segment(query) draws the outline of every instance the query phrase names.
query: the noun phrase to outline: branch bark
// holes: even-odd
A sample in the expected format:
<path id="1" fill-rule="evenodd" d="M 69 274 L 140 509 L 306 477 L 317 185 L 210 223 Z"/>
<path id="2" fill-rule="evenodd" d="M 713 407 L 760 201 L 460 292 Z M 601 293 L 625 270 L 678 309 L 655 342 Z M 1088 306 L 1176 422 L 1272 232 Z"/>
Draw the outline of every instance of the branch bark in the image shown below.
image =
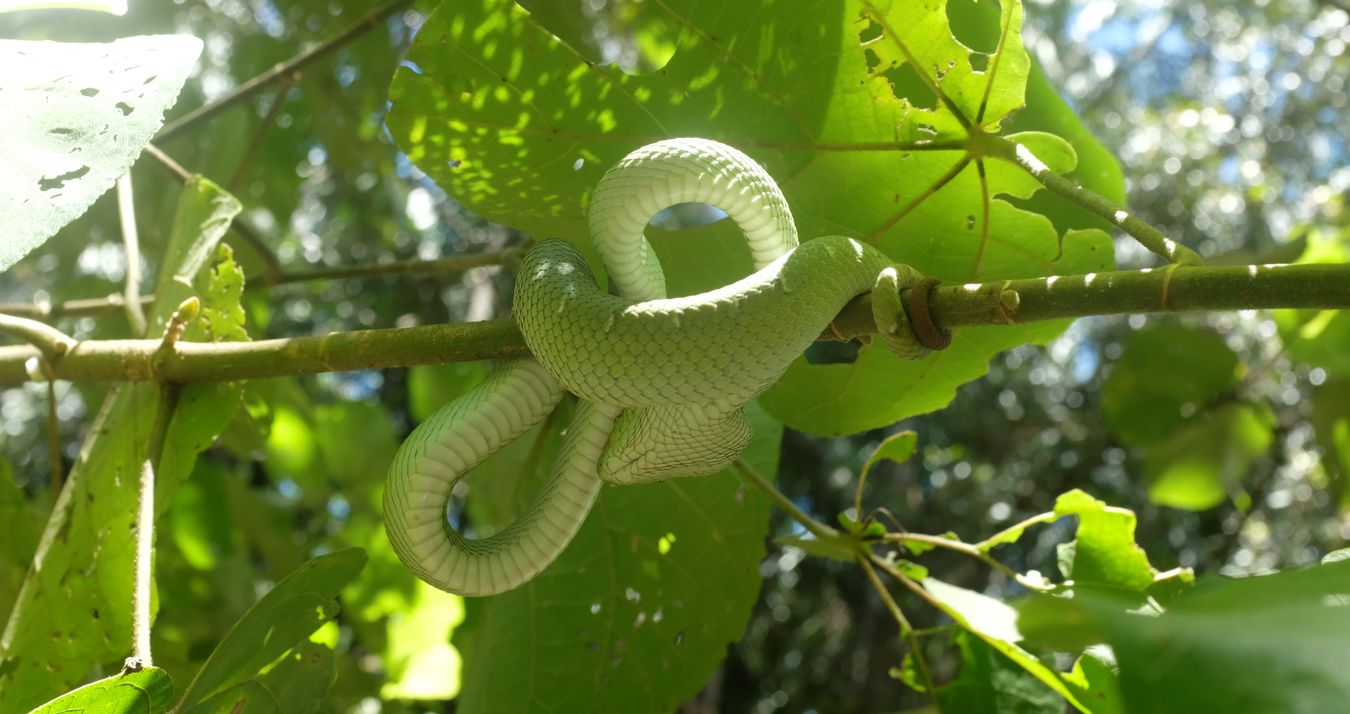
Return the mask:
<path id="1" fill-rule="evenodd" d="M 1133 313 L 1291 308 L 1350 309 L 1350 264 L 1321 265 L 1173 266 L 1162 268 L 960 285 L 940 285 L 928 296 L 935 323 L 942 328 L 1017 324 L 1054 319 Z M 156 362 L 159 340 L 84 341 L 71 346 L 52 366 L 53 377 L 67 380 L 188 381 L 232 380 L 365 369 L 398 368 L 424 364 L 529 356 L 529 351 L 513 320 L 503 319 L 482 322 L 370 330 L 244 343 L 178 343 L 173 354 Z M 865 295 L 848 304 L 820 339 L 845 340 L 874 332 L 869 300 Z M 29 380 L 23 362 L 39 353 L 32 346 L 0 347 L 0 386 L 17 384 Z"/>

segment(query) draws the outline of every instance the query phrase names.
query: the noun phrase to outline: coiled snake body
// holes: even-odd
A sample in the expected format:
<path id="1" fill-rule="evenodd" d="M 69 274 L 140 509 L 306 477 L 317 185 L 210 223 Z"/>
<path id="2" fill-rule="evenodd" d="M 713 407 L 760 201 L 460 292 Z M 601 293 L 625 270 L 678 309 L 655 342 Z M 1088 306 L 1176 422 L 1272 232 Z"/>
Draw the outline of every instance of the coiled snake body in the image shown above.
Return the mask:
<path id="1" fill-rule="evenodd" d="M 921 277 L 869 246 L 841 236 L 827 236 L 799 245 L 789 206 L 771 177 L 749 157 L 725 145 L 701 139 L 674 139 L 646 146 L 627 156 L 604 176 L 592 199 L 589 215 L 591 235 L 619 296 L 602 292 L 584 258 L 566 242 L 547 239 L 528 251 L 519 269 L 513 311 L 535 359 L 502 363 L 480 385 L 446 405 L 418 427 L 399 449 L 389 473 L 384 501 L 386 528 L 399 558 L 422 579 L 443 590 L 466 595 L 490 595 L 514 588 L 538 574 L 562 551 L 580 527 L 604 483 L 629 484 L 713 473 L 727 466 L 750 441 L 751 433 L 740 407 L 772 385 L 850 299 L 870 290 L 879 334 L 895 354 L 913 359 L 927 352 L 910 329 L 900 296 Z M 446 514 L 453 486 L 469 469 L 546 417 L 567 390 L 581 398 L 561 451 L 541 492 L 515 523 L 485 539 L 466 539 L 450 525 Z M 735 283 L 694 296 L 666 298 L 664 273 L 642 230 L 656 213 L 678 203 L 708 203 L 725 211 L 744 232 L 757 272 Z"/>

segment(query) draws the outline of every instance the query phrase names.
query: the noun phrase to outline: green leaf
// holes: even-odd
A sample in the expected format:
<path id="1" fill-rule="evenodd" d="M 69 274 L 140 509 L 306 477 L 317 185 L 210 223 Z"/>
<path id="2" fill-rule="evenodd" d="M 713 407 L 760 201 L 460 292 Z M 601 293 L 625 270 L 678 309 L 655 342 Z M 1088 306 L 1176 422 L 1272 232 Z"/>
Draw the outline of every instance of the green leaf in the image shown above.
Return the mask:
<path id="1" fill-rule="evenodd" d="M 130 167 L 162 123 L 163 114 L 174 102 L 201 49 L 201 41 L 189 36 L 147 36 L 126 38 L 108 44 L 0 41 L 0 135 L 5 137 L 0 156 L 0 218 L 0 271 L 8 268 L 80 215 Z"/>
<path id="2" fill-rule="evenodd" d="M 335 653 L 330 647 L 308 641 L 301 641 L 265 672 L 222 691 L 200 703 L 178 709 L 185 714 L 308 714 L 319 711 L 325 702 L 325 696 L 337 676 Z"/>
<path id="3" fill-rule="evenodd" d="M 1165 613 L 1131 614 L 1121 602 L 1100 593 L 1077 592 L 1072 599 L 1037 596 L 1022 604 L 1019 624 L 1029 637 L 1061 646 L 1097 641 L 1110 645 L 1118 661 L 1120 687 L 1126 711 L 1158 712 L 1239 711 L 1249 714 L 1340 711 L 1350 699 L 1350 671 L 1343 665 L 1350 653 L 1350 609 L 1327 598 L 1350 592 L 1350 560 L 1297 571 L 1234 580 L 1203 578 L 1194 589 L 1174 599 Z"/>
<path id="4" fill-rule="evenodd" d="M 954 638 L 961 654 L 961 670 L 956 678 L 937 690 L 936 698 L 939 709 L 945 714 L 1060 714 L 1064 708 L 1064 701 L 1060 694 L 992 646 L 966 631 L 960 630 Z"/>
<path id="5" fill-rule="evenodd" d="M 56 502 L 0 642 L 0 711 L 22 710 L 73 686 L 97 666 L 121 663 L 131 639 L 131 607 L 134 518 L 137 503 L 136 482 L 159 402 L 156 384 L 143 382 L 112 388 L 88 430 L 90 435 Z M 150 309 L 150 335 L 161 336 L 163 323 L 187 295 L 202 295 L 206 310 L 227 309 L 215 298 L 230 292 L 211 288 L 220 276 L 231 273 L 226 261 L 206 270 L 206 259 L 227 257 L 213 252 L 223 229 L 240 205 L 209 182 L 196 182 L 181 192 L 179 215 L 201 215 L 202 221 L 177 222 L 170 244 L 200 244 L 204 249 L 179 251 L 182 262 L 161 265 L 163 272 L 179 276 Z M 173 502 L 178 483 L 191 472 L 198 453 L 209 445 L 231 417 L 237 404 L 237 390 L 228 384 L 200 383 L 184 387 L 166 435 L 156 480 L 156 501 L 162 507 Z M 205 323 L 188 325 L 188 335 L 204 335 Z"/>
<path id="6" fill-rule="evenodd" d="M 1154 582 L 1156 572 L 1149 563 L 1146 553 L 1134 542 L 1136 519 L 1135 513 L 1126 509 L 1111 507 L 1080 490 L 1074 490 L 1057 497 L 1054 511 L 1060 517 L 1072 515 L 1078 517 L 1078 527 L 1075 539 L 1068 547 L 1061 546 L 1061 563 L 1064 576 L 1073 580 L 1076 585 L 1092 585 L 1116 587 L 1131 591 L 1142 592 Z"/>
<path id="7" fill-rule="evenodd" d="M 1012 1 L 963 13 L 951 28 L 943 4 L 849 2 L 805 7 L 791 13 L 768 12 L 766 2 L 711 3 L 704 0 L 682 0 L 636 10 L 669 21 L 676 52 L 659 72 L 637 75 L 586 61 L 584 53 L 566 45 L 544 24 L 556 14 L 535 16 L 505 0 L 478 0 L 472 3 L 444 3 L 427 21 L 391 88 L 390 130 L 401 147 L 429 175 L 476 212 L 538 236 L 559 236 L 586 248 L 589 242 L 584 211 L 588 193 L 614 162 L 644 143 L 673 136 L 704 136 L 742 147 L 777 177 L 792 207 L 803 238 L 842 233 L 866 238 L 896 259 L 942 279 L 964 281 L 1088 272 L 1112 266 L 1109 236 L 1097 230 L 1060 235 L 1049 221 L 989 194 L 1026 193 L 1027 185 L 1001 170 L 987 191 L 974 165 L 943 181 L 964 160 L 958 151 L 856 151 L 848 147 L 872 143 L 961 137 L 966 131 L 956 113 L 992 129 L 1021 103 L 1029 62 L 1020 40 L 1022 6 Z M 921 362 L 906 363 L 875 347 L 864 348 L 854 364 L 810 365 L 799 359 L 760 403 L 792 427 L 820 434 L 852 433 L 940 408 L 950 401 L 956 387 L 986 373 L 990 356 L 1014 345 L 1053 339 L 1067 323 L 960 330 L 952 347 Z M 729 221 L 673 234 L 649 231 L 675 293 L 723 285 L 749 269 L 745 250 Z M 1058 161 L 1074 155 L 1060 140 L 1027 137 Z M 949 101 L 939 101 L 919 75 L 943 67 L 938 84 Z M 957 39 L 965 35 L 993 38 L 993 44 L 974 53 Z"/>
<path id="8" fill-rule="evenodd" d="M 1065 683 L 1078 697 L 1081 701 L 1092 702 L 1094 714 L 1126 714 L 1120 691 L 1114 654 L 1109 647 L 1094 646 L 1086 649 L 1076 661 L 1072 670 L 1061 675 Z"/>
<path id="9" fill-rule="evenodd" d="M 172 703 L 173 685 L 170 676 L 162 669 L 151 667 L 142 670 L 113 676 L 89 684 L 63 695 L 32 710 L 31 714 L 135 714 L 166 711 Z"/>
<path id="10" fill-rule="evenodd" d="M 1273 313 L 1284 348 L 1291 358 L 1325 370 L 1329 375 L 1337 377 L 1350 377 L 1350 312 L 1343 310 L 1278 310 Z M 1350 228 L 1344 227 L 1337 228 L 1318 226 L 1308 230 L 1308 247 L 1298 264 L 1342 264 L 1350 261 Z"/>
<path id="11" fill-rule="evenodd" d="M 1145 462 L 1145 472 L 1150 479 L 1149 498 L 1157 504 L 1189 510 L 1204 510 L 1220 503 L 1231 494 L 1242 490 L 1240 485 L 1258 459 L 1265 455 L 1273 442 L 1274 415 L 1263 405 L 1230 403 L 1209 411 L 1201 417 L 1191 420 L 1168 439 L 1151 450 Z"/>
<path id="12" fill-rule="evenodd" d="M 1027 107 L 1013 115 L 1003 125 L 1008 132 L 1040 131 L 1052 133 L 1068 141 L 1073 147 L 1078 164 L 1066 175 L 1081 185 L 1107 198 L 1118 205 L 1124 205 L 1126 199 L 1124 175 L 1117 159 L 1083 124 L 1074 109 L 1065 102 L 1047 79 L 1039 62 L 1033 56 L 1027 83 L 1026 93 Z M 1018 206 L 1047 216 L 1059 231 L 1066 233 L 1073 229 L 1113 229 L 1104 220 L 1084 209 L 1043 190 L 1027 200 L 1018 202 Z M 1050 164 L 1052 169 L 1059 171 L 1058 167 Z M 1047 158 L 1038 154 L 1043 162 Z"/>
<path id="13" fill-rule="evenodd" d="M 230 688 L 248 680 L 308 636 L 337 613 L 338 606 L 334 599 L 344 586 L 358 574 L 366 563 L 366 555 L 359 549 L 346 549 L 314 558 L 283 579 L 247 611 L 221 641 L 187 689 L 178 707 L 185 711 L 212 698 Z"/>
<path id="14" fill-rule="evenodd" d="M 741 636 L 760 587 L 759 562 L 763 558 L 769 502 L 729 471 L 698 479 L 675 479 L 659 484 L 606 488 L 573 542 L 542 575 L 514 590 L 492 598 L 469 600 L 467 621 L 455 630 L 455 642 L 465 661 L 457 710 L 467 714 L 552 708 L 557 711 L 618 712 L 669 712 L 696 693 L 724 656 L 727 645 Z M 761 411 L 753 408 L 747 411 L 757 436 L 742 457 L 762 473 L 775 473 L 781 429 Z"/>
<path id="15" fill-rule="evenodd" d="M 4 524 L 4 537 L 0 539 L 0 613 L 8 612 L 13 604 L 37 546 L 43 524 L 42 514 L 16 482 L 12 467 L 8 460 L 0 459 L 0 523 Z"/>
<path id="16" fill-rule="evenodd" d="M 961 627 L 979 638 L 1081 710 L 1090 714 L 1095 711 L 1083 701 L 1062 681 L 1058 672 L 1047 666 L 1017 644 L 1023 639 L 1018 627 L 1018 613 L 1012 607 L 997 599 L 932 578 L 927 578 L 921 582 L 941 609 Z"/>
<path id="17" fill-rule="evenodd" d="M 183 187 L 162 265 L 166 267 L 160 274 L 156 287 L 156 302 L 149 316 L 151 326 L 163 327 L 185 298 L 196 296 L 202 299 L 212 297 L 217 311 L 225 310 L 227 315 L 237 315 L 242 326 L 242 310 L 238 305 L 238 299 L 242 294 L 242 277 L 232 265 L 207 290 L 200 289 L 196 278 L 211 260 L 232 259 L 232 254 L 220 255 L 216 251 L 221 239 L 242 207 L 235 197 L 207 179 L 195 177 Z M 233 302 L 227 305 L 224 299 L 233 297 Z"/>
<path id="18" fill-rule="evenodd" d="M 884 460 L 902 463 L 910 458 L 913 454 L 917 445 L 917 433 L 908 430 L 895 433 L 886 437 L 876 448 L 862 467 L 864 472 L 869 471 L 877 463 Z"/>
<path id="19" fill-rule="evenodd" d="M 1102 391 L 1103 412 L 1109 427 L 1117 438 L 1129 445 L 1144 446 L 1161 442 L 1177 432 L 1188 418 L 1206 408 L 1209 403 L 1236 384 L 1238 357 L 1216 332 L 1172 323 L 1158 323 L 1133 333 L 1127 338 L 1121 355 L 1113 365 Z"/>

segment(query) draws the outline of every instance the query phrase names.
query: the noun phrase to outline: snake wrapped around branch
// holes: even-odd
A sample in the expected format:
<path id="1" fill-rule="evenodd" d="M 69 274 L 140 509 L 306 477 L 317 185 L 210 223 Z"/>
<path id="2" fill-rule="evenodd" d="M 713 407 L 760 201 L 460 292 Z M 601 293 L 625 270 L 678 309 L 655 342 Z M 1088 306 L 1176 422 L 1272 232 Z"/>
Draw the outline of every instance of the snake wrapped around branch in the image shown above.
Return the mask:
<path id="1" fill-rule="evenodd" d="M 500 363 L 481 384 L 450 402 L 421 424 L 400 447 L 389 472 L 384 499 L 386 528 L 397 555 L 419 577 L 440 589 L 465 595 L 490 595 L 512 589 L 538 574 L 556 558 L 580 528 L 604 483 L 631 484 L 715 473 L 730 464 L 752 439 L 742 406 L 770 387 L 852 298 L 870 291 L 878 334 L 897 356 L 913 359 L 945 345 L 946 333 L 920 340 L 911 327 L 904 303 L 907 291 L 931 289 L 931 282 L 872 247 L 843 236 L 823 236 L 801 244 L 786 199 L 766 170 L 730 146 L 703 139 L 671 139 L 637 149 L 605 174 L 592 198 L 589 215 L 590 234 L 617 295 L 601 290 L 587 262 L 568 242 L 545 239 L 528 251 L 519 268 L 512 310 L 534 358 Z M 471 468 L 548 416 L 566 391 L 581 398 L 560 452 L 540 492 L 516 521 L 488 538 L 465 538 L 446 516 L 454 486 Z M 643 231 L 659 211 L 680 203 L 707 203 L 724 211 L 744 233 L 756 271 L 739 281 L 701 294 L 668 298 L 661 264 Z"/>

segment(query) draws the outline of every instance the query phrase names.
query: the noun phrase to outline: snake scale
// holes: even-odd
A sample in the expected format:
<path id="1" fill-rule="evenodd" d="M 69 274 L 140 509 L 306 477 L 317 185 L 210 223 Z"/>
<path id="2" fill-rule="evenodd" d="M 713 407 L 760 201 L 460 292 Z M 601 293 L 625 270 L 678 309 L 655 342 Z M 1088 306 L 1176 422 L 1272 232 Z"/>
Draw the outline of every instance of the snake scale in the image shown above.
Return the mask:
<path id="1" fill-rule="evenodd" d="M 641 147 L 608 171 L 594 192 L 588 214 L 591 236 L 618 296 L 601 290 L 587 262 L 568 242 L 545 239 L 527 253 L 519 268 L 512 310 L 534 358 L 500 363 L 481 384 L 447 404 L 420 425 L 400 447 L 389 472 L 384 500 L 386 528 L 397 555 L 418 577 L 443 590 L 466 595 L 490 595 L 512 589 L 538 574 L 558 556 L 581 526 L 604 483 L 629 484 L 714 473 L 731 463 L 752 437 L 741 406 L 770 387 L 852 298 L 870 290 L 878 333 L 892 351 L 904 358 L 919 358 L 928 350 L 913 333 L 901 300 L 903 292 L 922 284 L 922 276 L 867 245 L 843 236 L 825 236 L 800 244 L 786 199 L 765 169 L 736 149 L 703 139 L 672 139 Z M 540 493 L 514 523 L 487 538 L 465 538 L 446 516 L 454 485 L 476 464 L 547 417 L 566 391 L 581 398 L 560 452 Z M 725 211 L 745 235 L 756 272 L 736 282 L 695 296 L 667 298 L 663 269 L 643 230 L 656 213 L 679 203 L 708 203 Z"/>

